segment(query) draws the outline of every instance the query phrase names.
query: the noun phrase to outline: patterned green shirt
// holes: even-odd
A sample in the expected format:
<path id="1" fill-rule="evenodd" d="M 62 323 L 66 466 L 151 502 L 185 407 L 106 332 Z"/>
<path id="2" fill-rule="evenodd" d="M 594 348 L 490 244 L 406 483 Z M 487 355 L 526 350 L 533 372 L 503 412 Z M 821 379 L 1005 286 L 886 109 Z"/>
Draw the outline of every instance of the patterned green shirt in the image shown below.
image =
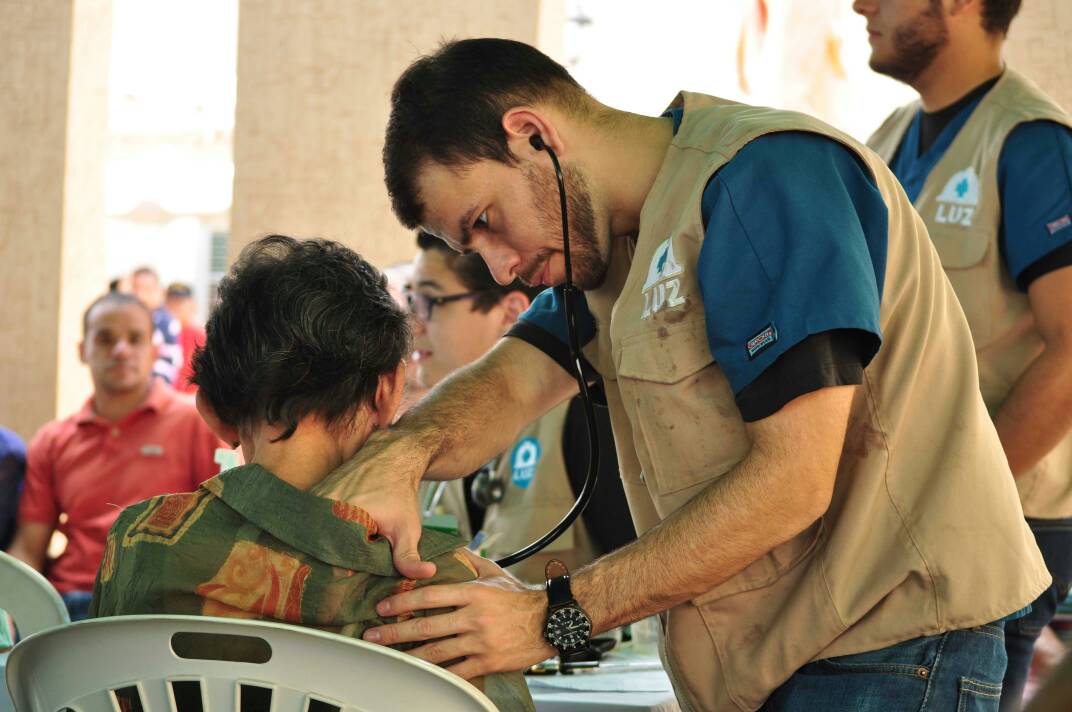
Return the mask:
<path id="1" fill-rule="evenodd" d="M 458 550 L 463 543 L 459 538 L 425 528 L 419 546 L 421 558 L 436 563 L 437 576 L 420 582 L 402 578 L 393 567 L 390 544 L 376 533 L 376 524 L 364 510 L 344 502 L 327 499 L 296 489 L 258 465 L 244 465 L 204 482 L 196 492 L 158 496 L 125 509 L 110 530 L 89 613 L 93 617 L 164 613 L 278 620 L 359 638 L 367 628 L 401 619 L 377 615 L 374 605 L 391 594 L 431 584 L 468 581 L 476 578 L 475 569 Z M 501 710 L 533 710 L 533 704 L 521 673 L 487 676 L 484 691 Z"/>

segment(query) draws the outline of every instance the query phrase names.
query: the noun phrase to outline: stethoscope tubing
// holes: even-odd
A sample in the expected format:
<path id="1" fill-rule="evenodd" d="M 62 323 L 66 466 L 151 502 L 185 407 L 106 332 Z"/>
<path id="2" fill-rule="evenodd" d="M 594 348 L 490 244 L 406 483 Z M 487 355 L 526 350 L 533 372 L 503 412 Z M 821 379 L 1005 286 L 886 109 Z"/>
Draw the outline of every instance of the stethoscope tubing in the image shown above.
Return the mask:
<path id="1" fill-rule="evenodd" d="M 562 169 L 555 152 L 536 134 L 530 138 L 531 145 L 538 150 L 546 150 L 553 164 L 559 190 L 565 269 L 565 279 L 563 289 L 564 311 L 566 321 L 570 354 L 586 420 L 590 454 L 587 472 L 583 487 L 572 507 L 555 526 L 540 538 L 519 550 L 496 561 L 499 566 L 505 568 L 524 560 L 544 549 L 562 535 L 586 509 L 592 499 L 598 481 L 599 465 L 599 448 L 594 408 L 582 364 L 582 356 L 578 340 L 573 300 L 577 289 L 573 286 L 566 193 Z"/>

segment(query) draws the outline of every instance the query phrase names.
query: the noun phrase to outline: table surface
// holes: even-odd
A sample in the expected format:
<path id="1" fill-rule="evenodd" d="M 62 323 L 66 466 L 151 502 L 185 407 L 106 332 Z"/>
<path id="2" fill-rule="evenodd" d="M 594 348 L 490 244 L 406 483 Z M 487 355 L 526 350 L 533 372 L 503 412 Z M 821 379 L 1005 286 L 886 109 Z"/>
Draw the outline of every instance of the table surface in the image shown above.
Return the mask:
<path id="1" fill-rule="evenodd" d="M 653 712 L 680 712 L 670 681 L 654 651 L 637 651 L 626 645 L 607 654 L 597 669 L 566 675 L 526 676 L 537 712 L 591 712 L 595 710 L 606 710 L 612 712 L 636 712 L 646 710 Z"/>

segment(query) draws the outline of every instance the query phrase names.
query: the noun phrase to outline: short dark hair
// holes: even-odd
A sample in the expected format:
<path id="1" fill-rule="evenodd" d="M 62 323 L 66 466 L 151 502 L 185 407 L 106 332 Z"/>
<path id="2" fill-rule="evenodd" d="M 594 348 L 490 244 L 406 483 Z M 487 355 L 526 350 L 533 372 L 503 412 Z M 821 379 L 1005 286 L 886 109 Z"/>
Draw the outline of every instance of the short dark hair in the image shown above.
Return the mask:
<path id="1" fill-rule="evenodd" d="M 448 42 L 433 54 L 421 57 L 407 68 L 394 85 L 383 153 L 386 184 L 395 214 L 406 227 L 415 228 L 423 221 L 425 208 L 416 185 L 417 173 L 427 159 L 448 167 L 457 167 L 488 158 L 512 166 L 516 159 L 509 149 L 502 123 L 503 114 L 512 107 L 549 100 L 576 111 L 580 110 L 585 92 L 563 67 L 538 50 L 524 43 L 503 39 L 485 38 Z"/>
<path id="2" fill-rule="evenodd" d="M 155 269 L 149 266 L 140 266 L 132 272 L 132 277 L 145 276 L 150 276 L 159 282 L 159 274 Z"/>
<path id="3" fill-rule="evenodd" d="M 206 326 L 206 342 L 193 356 L 191 379 L 224 423 L 241 429 L 262 423 L 284 427 L 280 440 L 291 437 L 303 416 L 318 415 L 330 427 L 350 425 L 360 404 L 372 402 L 380 375 L 394 371 L 409 347 L 408 318 L 387 292 L 385 277 L 355 252 L 338 243 L 321 239 L 301 240 L 274 234 L 246 246 L 219 287 L 219 301 Z"/>
<path id="4" fill-rule="evenodd" d="M 174 282 L 169 285 L 166 290 L 166 297 L 169 299 L 184 299 L 193 297 L 193 290 L 191 286 L 187 284 L 179 282 Z"/>
<path id="5" fill-rule="evenodd" d="M 479 293 L 473 300 L 473 308 L 486 313 L 511 292 L 522 292 L 531 301 L 545 289 L 541 286 L 531 287 L 516 279 L 506 287 L 496 282 L 482 257 L 476 253 L 458 253 L 438 237 L 418 230 L 417 237 L 417 245 L 423 251 L 436 251 L 444 255 L 448 268 L 456 275 L 469 291 Z"/>
<path id="6" fill-rule="evenodd" d="M 104 304 L 109 304 L 117 306 L 135 305 L 144 311 L 149 319 L 150 333 L 153 328 L 153 316 L 151 311 L 143 302 L 133 295 L 116 291 L 109 291 L 98 297 L 88 306 L 83 315 L 83 337 L 87 336 L 89 329 L 89 323 L 91 312 L 98 306 Z"/>
<path id="7" fill-rule="evenodd" d="M 984 30 L 993 35 L 1007 35 L 1012 21 L 1019 12 L 1021 5 L 1021 0 L 983 0 L 982 22 Z"/>

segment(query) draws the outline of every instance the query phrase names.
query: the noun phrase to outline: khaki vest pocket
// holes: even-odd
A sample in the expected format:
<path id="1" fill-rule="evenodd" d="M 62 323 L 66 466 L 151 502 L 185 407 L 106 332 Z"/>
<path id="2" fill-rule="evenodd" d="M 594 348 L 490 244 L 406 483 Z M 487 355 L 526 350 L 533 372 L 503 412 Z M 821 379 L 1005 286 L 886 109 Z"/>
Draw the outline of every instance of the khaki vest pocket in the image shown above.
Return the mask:
<path id="1" fill-rule="evenodd" d="M 623 338 L 619 357 L 618 382 L 624 407 L 631 421 L 637 454 L 658 513 L 664 517 L 697 493 L 700 485 L 716 479 L 743 459 L 751 445 L 727 380 L 708 349 L 703 319 L 695 319 Z"/>
<path id="2" fill-rule="evenodd" d="M 795 537 L 773 549 L 747 567 L 737 575 L 692 601 L 699 607 L 728 596 L 769 586 L 809 556 L 818 545 L 825 530 L 824 520 L 821 518 Z"/>
<path id="3" fill-rule="evenodd" d="M 938 254 L 942 265 L 947 270 L 959 270 L 971 268 L 981 263 L 986 257 L 992 240 L 988 230 L 962 228 L 958 227 L 933 227 L 929 229 L 931 239 Z"/>

